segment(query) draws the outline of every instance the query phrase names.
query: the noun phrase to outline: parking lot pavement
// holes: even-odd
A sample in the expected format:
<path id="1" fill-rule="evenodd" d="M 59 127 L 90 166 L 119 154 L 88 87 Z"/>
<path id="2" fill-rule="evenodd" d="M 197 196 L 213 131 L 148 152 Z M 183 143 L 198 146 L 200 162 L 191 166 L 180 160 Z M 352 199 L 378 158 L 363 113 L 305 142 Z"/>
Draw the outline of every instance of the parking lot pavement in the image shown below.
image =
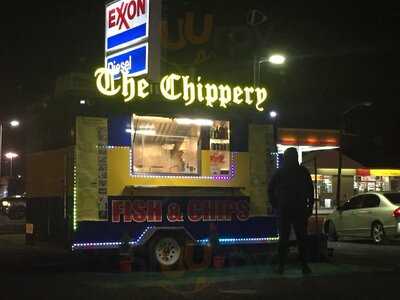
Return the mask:
<path id="1" fill-rule="evenodd" d="M 66 265 L 70 263 L 70 253 L 65 249 L 45 244 L 26 245 L 25 240 L 25 234 L 14 234 L 0 234 L 0 269 L 3 271 L 12 271 L 23 272 L 27 270 L 31 270 L 36 266 L 50 264 L 62 264 Z"/>
<path id="2" fill-rule="evenodd" d="M 209 284 L 216 284 L 225 282 L 229 282 L 233 283 L 248 280 L 258 281 L 271 280 L 281 280 L 285 279 L 289 280 L 296 279 L 328 278 L 340 276 L 346 276 L 350 274 L 365 274 L 375 272 L 388 272 L 392 270 L 385 268 L 380 268 L 334 263 L 309 263 L 313 272 L 309 275 L 303 275 L 299 266 L 295 264 L 289 264 L 282 275 L 275 273 L 273 266 L 268 264 L 260 265 L 251 265 L 236 267 L 228 267 L 221 269 L 216 269 L 210 268 L 193 271 L 159 272 L 134 272 L 127 274 L 115 276 L 115 274 L 99 273 L 94 273 L 87 283 L 91 285 L 98 285 L 105 281 L 108 282 L 102 286 L 109 288 L 127 286 L 144 287 L 164 287 L 169 285 L 174 286 L 181 286 L 197 284 L 200 280 Z M 85 281 L 85 275 L 81 280 Z"/>
<path id="3" fill-rule="evenodd" d="M 390 241 L 383 245 L 376 245 L 368 240 L 343 240 L 339 242 L 329 242 L 328 246 L 334 249 L 334 254 L 335 260 L 345 263 L 348 263 L 366 266 L 374 266 L 392 268 L 400 269 L 400 241 Z"/>
<path id="4" fill-rule="evenodd" d="M 385 286 L 390 283 L 394 284 L 400 274 L 400 268 L 396 267 L 400 254 L 400 245 L 395 243 L 378 246 L 366 241 L 343 241 L 329 244 L 334 250 L 334 255 L 325 262 L 311 263 L 312 274 L 304 277 L 295 259 L 295 250 L 291 251 L 291 258 L 285 273 L 281 275 L 274 273 L 272 264 L 256 262 L 246 265 L 232 266 L 221 269 L 207 268 L 186 271 L 166 272 L 153 272 L 137 270 L 134 264 L 132 273 L 118 273 L 118 269 L 109 269 L 104 266 L 95 266 L 72 259 L 68 251 L 41 245 L 26 246 L 24 235 L 12 234 L 14 235 L 0 235 L 0 281 L 2 285 L 1 295 L 8 299 L 24 299 L 28 298 L 59 299 L 132 299 L 133 295 L 140 295 L 140 299 L 200 299 L 263 299 L 267 297 L 283 299 L 301 299 L 303 296 L 308 299 L 379 299 L 386 295 Z M 24 289 L 20 288 L 20 282 L 24 282 Z"/>
<path id="5" fill-rule="evenodd" d="M 217 270 L 211 268 L 194 271 L 159 272 L 137 272 L 121 274 L 101 272 L 60 272 L 12 273 L 2 277 L 1 281 L 3 286 L 1 295 L 9 299 L 79 299 L 153 299 L 228 299 L 264 299 L 269 298 L 288 299 L 384 299 L 392 292 L 385 288 L 386 284 L 393 286 L 397 280 L 399 274 L 382 270 L 343 264 L 319 263 L 312 263 L 311 267 L 314 271 L 312 275 L 303 276 L 297 266 L 291 264 L 284 275 L 276 275 L 269 265 L 256 265 L 226 268 Z M 24 289 L 20 286 L 22 281 Z"/>
<path id="6" fill-rule="evenodd" d="M 16 220 L 12 220 L 7 217 L 6 215 L 2 214 L 0 214 L 0 234 L 7 234 L 24 233 L 25 231 L 25 219 Z"/>
<path id="7" fill-rule="evenodd" d="M 117 272 L 117 261 L 108 258 L 104 259 L 101 255 L 87 257 L 79 255 L 72 255 L 68 249 L 57 246 L 45 244 L 25 245 L 25 235 L 21 234 L 2 234 L 0 237 L 0 265 L 1 269 L 17 270 L 21 271 L 34 269 L 45 271 L 63 270 L 69 272 L 92 272 L 113 273 Z M 340 242 L 329 242 L 328 247 L 333 248 L 333 256 L 327 258 L 324 265 L 316 265 L 318 272 L 315 274 L 321 274 L 325 272 L 327 267 L 331 265 L 331 271 L 335 270 L 335 265 L 340 265 L 345 266 L 343 270 L 354 271 L 358 268 L 364 268 L 363 270 L 375 271 L 385 270 L 383 271 L 400 270 L 400 243 L 391 243 L 387 245 L 375 245 L 367 241 L 342 241 Z M 274 261 L 276 251 L 272 250 L 270 253 L 256 258 L 249 254 L 243 253 L 247 257 L 242 258 L 249 264 L 271 267 L 268 264 Z M 291 261 L 295 262 L 297 258 L 297 248 L 291 248 L 290 255 Z M 287 276 L 298 276 L 299 269 L 293 268 L 288 271 Z M 139 269 L 135 269 L 137 265 L 133 265 L 134 271 L 143 270 L 143 259 L 141 263 L 138 256 L 136 260 L 139 264 Z M 262 271 L 258 276 L 266 276 Z M 242 261 L 239 265 L 247 264 Z M 348 268 L 353 265 L 353 269 Z"/>

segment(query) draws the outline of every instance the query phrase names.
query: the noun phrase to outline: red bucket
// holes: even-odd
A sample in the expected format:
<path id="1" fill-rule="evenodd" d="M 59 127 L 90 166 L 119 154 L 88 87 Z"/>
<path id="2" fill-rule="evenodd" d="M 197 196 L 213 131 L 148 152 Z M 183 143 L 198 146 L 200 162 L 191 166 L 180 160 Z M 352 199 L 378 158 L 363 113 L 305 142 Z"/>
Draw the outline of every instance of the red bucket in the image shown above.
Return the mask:
<path id="1" fill-rule="evenodd" d="M 132 259 L 130 258 L 121 258 L 119 262 L 119 271 L 122 273 L 128 273 L 132 271 Z"/>
<path id="2" fill-rule="evenodd" d="M 224 267 L 225 261 L 225 257 L 223 256 L 214 256 L 213 259 L 213 264 L 214 268 L 219 269 Z"/>

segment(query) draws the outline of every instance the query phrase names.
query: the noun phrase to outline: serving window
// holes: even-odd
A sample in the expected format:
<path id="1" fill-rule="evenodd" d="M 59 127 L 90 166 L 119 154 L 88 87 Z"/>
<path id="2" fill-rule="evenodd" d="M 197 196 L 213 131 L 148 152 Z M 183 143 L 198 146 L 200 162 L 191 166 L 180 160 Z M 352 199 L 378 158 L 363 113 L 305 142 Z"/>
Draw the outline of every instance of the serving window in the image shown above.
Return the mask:
<path id="1" fill-rule="evenodd" d="M 151 173 L 174 174 L 199 174 L 200 156 L 199 146 L 200 138 L 200 125 L 181 122 L 176 119 L 158 117 L 134 116 L 132 119 L 133 168 L 135 173 Z"/>
<path id="2" fill-rule="evenodd" d="M 134 115 L 132 119 L 131 130 L 133 161 L 132 159 L 134 173 L 139 174 L 175 174 L 200 176 L 201 172 L 200 168 L 201 164 L 201 145 L 205 145 L 204 139 L 209 142 L 210 148 L 210 171 L 211 175 L 226 174 L 229 170 L 230 166 L 229 143 L 229 122 L 200 119 L 191 119 L 175 118 L 140 116 Z M 205 127 L 203 131 L 201 127 Z"/>

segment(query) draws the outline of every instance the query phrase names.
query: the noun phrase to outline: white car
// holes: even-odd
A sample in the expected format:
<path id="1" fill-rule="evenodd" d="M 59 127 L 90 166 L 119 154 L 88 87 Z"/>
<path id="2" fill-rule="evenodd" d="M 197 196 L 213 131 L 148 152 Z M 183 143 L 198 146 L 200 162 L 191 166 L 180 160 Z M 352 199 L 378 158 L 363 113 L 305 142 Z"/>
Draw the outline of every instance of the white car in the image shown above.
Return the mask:
<path id="1" fill-rule="evenodd" d="M 374 192 L 367 192 L 369 193 L 359 194 L 353 197 L 327 217 L 323 227 L 330 240 L 336 240 L 340 237 L 361 238 L 371 238 L 377 244 L 384 242 L 387 239 L 391 239 L 400 236 L 400 192 L 384 192 L 380 193 Z"/>

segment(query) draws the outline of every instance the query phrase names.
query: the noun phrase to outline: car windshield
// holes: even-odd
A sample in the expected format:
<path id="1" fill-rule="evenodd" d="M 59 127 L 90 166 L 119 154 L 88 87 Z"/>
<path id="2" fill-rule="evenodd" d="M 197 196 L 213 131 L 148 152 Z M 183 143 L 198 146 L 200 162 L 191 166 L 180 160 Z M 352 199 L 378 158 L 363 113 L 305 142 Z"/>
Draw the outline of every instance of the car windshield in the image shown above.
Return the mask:
<path id="1" fill-rule="evenodd" d="M 391 203 L 396 204 L 400 204 L 400 193 L 385 193 L 384 195 Z"/>

